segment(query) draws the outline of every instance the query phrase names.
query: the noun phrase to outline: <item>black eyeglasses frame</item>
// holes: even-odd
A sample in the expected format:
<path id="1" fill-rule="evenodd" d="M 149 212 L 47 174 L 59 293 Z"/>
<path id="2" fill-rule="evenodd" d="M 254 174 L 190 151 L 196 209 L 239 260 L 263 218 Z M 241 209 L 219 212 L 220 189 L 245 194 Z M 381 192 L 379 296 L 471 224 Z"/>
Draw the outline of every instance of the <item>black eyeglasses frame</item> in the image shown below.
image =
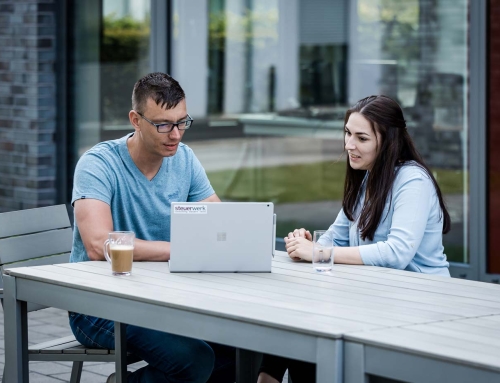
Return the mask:
<path id="1" fill-rule="evenodd" d="M 179 131 L 183 131 L 188 129 L 192 126 L 194 119 L 193 121 L 192 117 L 188 114 L 187 113 L 188 119 L 181 121 L 176 122 L 178 123 L 162 123 L 158 124 L 153 122 L 147 118 L 141 113 L 137 111 L 134 111 L 146 121 L 152 125 L 156 127 L 158 133 L 170 133 L 176 126 Z M 160 130 L 161 128 L 166 126 L 171 128 L 168 130 Z M 180 129 L 179 125 L 185 123 L 185 127 Z"/>

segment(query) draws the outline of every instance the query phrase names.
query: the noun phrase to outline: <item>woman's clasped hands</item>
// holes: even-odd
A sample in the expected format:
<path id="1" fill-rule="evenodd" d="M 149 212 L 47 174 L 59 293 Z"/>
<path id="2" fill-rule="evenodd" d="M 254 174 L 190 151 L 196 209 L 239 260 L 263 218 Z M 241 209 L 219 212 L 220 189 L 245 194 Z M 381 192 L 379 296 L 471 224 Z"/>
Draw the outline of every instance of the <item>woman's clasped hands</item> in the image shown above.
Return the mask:
<path id="1" fill-rule="evenodd" d="M 296 229 L 288 234 L 288 236 L 284 238 L 286 251 L 292 260 L 297 261 L 302 260 L 312 262 L 312 251 L 313 249 L 312 236 L 308 229 L 300 228 L 300 229 Z"/>

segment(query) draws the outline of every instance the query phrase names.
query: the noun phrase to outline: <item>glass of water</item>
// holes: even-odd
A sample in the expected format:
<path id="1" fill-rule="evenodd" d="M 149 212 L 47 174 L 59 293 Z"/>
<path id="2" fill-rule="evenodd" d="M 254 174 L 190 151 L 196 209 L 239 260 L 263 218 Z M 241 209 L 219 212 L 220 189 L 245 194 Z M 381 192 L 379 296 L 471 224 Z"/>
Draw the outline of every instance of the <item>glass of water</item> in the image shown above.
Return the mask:
<path id="1" fill-rule="evenodd" d="M 313 247 L 312 264 L 314 269 L 319 272 L 331 271 L 333 263 L 334 255 L 334 251 L 333 240 L 323 236 L 326 232 L 326 230 L 315 230 L 313 236 Z"/>

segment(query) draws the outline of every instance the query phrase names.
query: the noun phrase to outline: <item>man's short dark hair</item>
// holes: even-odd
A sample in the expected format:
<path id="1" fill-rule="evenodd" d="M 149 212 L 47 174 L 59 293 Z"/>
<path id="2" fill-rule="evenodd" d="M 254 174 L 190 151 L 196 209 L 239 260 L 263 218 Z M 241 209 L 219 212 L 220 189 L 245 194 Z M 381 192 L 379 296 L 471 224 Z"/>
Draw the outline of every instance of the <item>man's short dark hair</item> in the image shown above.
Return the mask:
<path id="1" fill-rule="evenodd" d="M 132 108 L 139 113 L 144 113 L 145 106 L 148 98 L 150 98 L 154 100 L 156 104 L 168 110 L 174 108 L 185 98 L 185 94 L 182 88 L 176 80 L 167 74 L 159 72 L 154 72 L 143 77 L 135 83 L 132 95 Z"/>

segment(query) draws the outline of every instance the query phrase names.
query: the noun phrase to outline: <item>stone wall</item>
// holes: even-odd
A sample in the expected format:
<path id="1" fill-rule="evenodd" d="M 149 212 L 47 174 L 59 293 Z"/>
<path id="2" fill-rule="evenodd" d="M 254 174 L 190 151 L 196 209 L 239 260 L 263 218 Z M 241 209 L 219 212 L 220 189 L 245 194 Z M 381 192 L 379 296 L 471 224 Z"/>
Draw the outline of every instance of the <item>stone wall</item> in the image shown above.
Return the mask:
<path id="1" fill-rule="evenodd" d="M 56 124 L 56 6 L 53 0 L 0 0 L 0 211 L 18 210 L 55 204 L 56 200 L 56 144 L 55 140 Z"/>

